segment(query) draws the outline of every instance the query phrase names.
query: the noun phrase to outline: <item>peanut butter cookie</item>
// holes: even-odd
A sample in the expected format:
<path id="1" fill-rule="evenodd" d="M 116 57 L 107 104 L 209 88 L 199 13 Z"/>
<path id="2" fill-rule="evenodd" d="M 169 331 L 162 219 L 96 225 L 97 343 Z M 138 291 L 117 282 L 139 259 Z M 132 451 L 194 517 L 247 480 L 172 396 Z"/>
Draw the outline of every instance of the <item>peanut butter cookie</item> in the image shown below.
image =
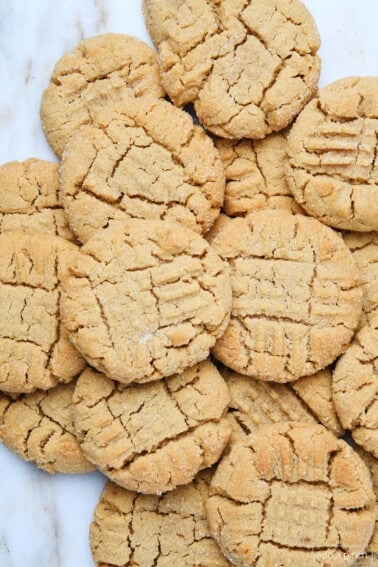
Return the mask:
<path id="1" fill-rule="evenodd" d="M 365 550 L 373 533 L 375 521 L 375 499 L 369 472 L 359 456 L 343 441 L 338 439 L 321 425 L 304 424 L 299 422 L 265 426 L 249 436 L 244 443 L 238 443 L 221 461 L 211 482 L 210 493 L 206 506 L 210 530 L 223 551 L 233 564 L 241 567 L 276 565 L 309 567 L 344 566 L 352 564 L 357 554 Z"/>
<path id="2" fill-rule="evenodd" d="M 378 77 L 352 77 L 337 81 L 320 90 L 317 97 L 308 103 L 297 119 L 289 134 L 287 147 L 288 155 L 287 173 L 289 185 L 296 200 L 307 212 L 327 224 L 336 228 L 358 231 L 378 231 L 378 164 L 376 159 L 378 142 Z"/>
<path id="3" fill-rule="evenodd" d="M 106 227 L 114 221 L 122 221 L 131 218 L 175 220 L 198 233 L 204 233 L 209 230 L 219 214 L 224 195 L 224 173 L 219 154 L 212 141 L 199 126 L 194 126 L 190 115 L 165 101 L 144 97 L 127 99 L 115 106 L 109 106 L 97 113 L 93 126 L 85 126 L 70 139 L 62 160 L 61 171 L 62 199 L 72 228 L 80 241 L 85 242 L 101 228 Z"/>
<path id="4" fill-rule="evenodd" d="M 164 93 L 160 81 L 156 53 L 147 45 L 135 37 L 119 34 L 108 33 L 83 40 L 72 52 L 65 54 L 56 64 L 49 85 L 43 93 L 41 107 L 41 120 L 48 141 L 57 156 L 61 157 L 66 144 L 76 129 L 92 122 L 92 113 L 95 108 L 106 103 L 117 104 L 124 94 L 130 92 L 139 97 L 148 94 L 155 97 L 163 97 Z"/>
<path id="5" fill-rule="evenodd" d="M 370 472 L 373 484 L 375 495 L 377 500 L 375 509 L 376 511 L 376 517 L 375 528 L 372 539 L 370 541 L 367 550 L 366 550 L 368 554 L 377 554 L 377 557 L 372 556 L 365 558 L 371 560 L 371 567 L 373 567 L 373 559 L 378 560 L 378 460 L 370 454 L 360 448 L 357 448 L 357 452 L 365 464 L 368 468 Z"/>
<path id="6" fill-rule="evenodd" d="M 159 59 L 163 86 L 175 105 L 181 106 L 192 102 L 200 120 L 208 130 L 221 137 L 234 139 L 247 138 L 259 139 L 272 132 L 281 130 L 287 126 L 316 91 L 320 70 L 320 60 L 316 54 L 320 44 L 319 36 L 314 20 L 303 3 L 298 0 L 249 0 L 241 2 L 237 0 L 210 1 L 202 0 L 144 0 L 143 5 L 147 29 L 159 51 Z"/>
<path id="7" fill-rule="evenodd" d="M 230 265 L 233 302 L 230 324 L 213 349 L 214 356 L 230 368 L 258 379 L 280 382 L 289 382 L 314 373 L 330 364 L 343 352 L 351 340 L 361 314 L 362 291 L 359 286 L 359 275 L 350 252 L 340 236 L 334 231 L 315 219 L 278 210 L 267 210 L 253 213 L 244 218 L 235 218 L 224 221 L 217 235 L 213 235 L 211 246 Z"/>
<path id="8" fill-rule="evenodd" d="M 0 394 L 0 440 L 11 450 L 27 461 L 33 461 L 40 468 L 50 473 L 60 472 L 65 473 L 82 473 L 92 471 L 95 467 L 85 458 L 77 440 L 73 420 L 73 410 L 72 397 L 75 385 L 74 381 L 68 384 L 61 384 L 47 391 L 38 391 L 32 394 L 20 395 L 14 399 L 4 394 Z"/>
<path id="9" fill-rule="evenodd" d="M 289 385 L 307 406 L 311 412 L 315 415 L 319 422 L 333 432 L 337 436 L 342 436 L 345 432 L 338 417 L 332 395 L 332 372 L 329 367 L 318 372 L 313 375 L 303 377 Z"/>
<path id="10" fill-rule="evenodd" d="M 344 431 L 337 418 L 333 402 L 329 398 L 331 394 L 331 372 L 327 369 L 320 371 L 313 376 L 303 378 L 291 384 L 277 384 L 256 380 L 251 377 L 241 375 L 225 368 L 220 368 L 221 374 L 225 379 L 230 392 L 231 400 L 227 417 L 233 429 L 231 444 L 235 443 L 264 425 L 290 421 L 300 421 L 314 424 L 320 422 L 338 436 L 343 435 Z M 301 380 L 308 380 L 312 382 L 307 385 L 297 389 L 302 392 L 303 399 L 297 394 L 296 387 Z M 325 400 L 324 390 L 327 396 Z M 319 398 L 316 402 L 313 398 Z M 317 385 L 318 380 L 321 385 Z"/>
<path id="11" fill-rule="evenodd" d="M 188 485 L 161 496 L 150 496 L 137 494 L 124 489 L 110 482 L 106 484 L 96 508 L 90 530 L 91 550 L 97 567 L 111 566 L 166 567 L 227 567 L 231 565 L 220 551 L 215 541 L 210 535 L 204 507 L 204 503 L 208 496 L 211 477 L 211 471 L 203 471 Z"/>
<path id="12" fill-rule="evenodd" d="M 229 394 L 226 384 L 214 366 L 206 361 L 170 378 L 143 385 L 124 386 L 91 369 L 85 370 L 78 380 L 74 395 L 74 412 L 76 429 L 84 454 L 112 480 L 125 488 L 148 494 L 156 494 L 172 490 L 178 486 L 191 482 L 199 470 L 210 466 L 218 460 L 229 439 L 231 429 L 224 416 L 229 400 Z"/>
<path id="13" fill-rule="evenodd" d="M 378 232 L 360 233 L 362 232 L 350 232 L 344 235 L 344 241 L 351 251 L 355 262 L 359 270 L 361 284 L 363 291 L 363 311 L 359 326 L 361 327 L 367 324 L 378 327 Z"/>
<path id="14" fill-rule="evenodd" d="M 71 339 L 90 364 L 111 378 L 126 383 L 151 381 L 174 374 L 207 358 L 209 351 L 228 324 L 231 306 L 231 292 L 228 267 L 200 236 L 176 223 L 165 221 L 129 219 L 123 223 L 101 231 L 84 245 L 76 259 L 70 266 L 72 277 L 68 279 L 62 303 L 62 316 Z"/>
<path id="15" fill-rule="evenodd" d="M 282 134 L 273 134 L 260 141 L 245 140 L 237 141 L 216 138 L 215 144 L 220 154 L 225 169 L 226 183 L 223 212 L 232 217 L 245 215 L 256 210 L 267 209 L 285 209 L 294 213 L 304 214 L 303 209 L 295 202 L 285 176 L 286 150 L 286 137 Z"/>
<path id="16" fill-rule="evenodd" d="M 333 396 L 337 412 L 344 427 L 351 430 L 354 440 L 366 450 L 378 458 L 378 329 L 370 326 L 365 326 L 358 333 L 355 339 L 344 355 L 337 362 L 333 376 Z"/>
<path id="17" fill-rule="evenodd" d="M 74 244 L 54 235 L 42 234 L 28 234 L 11 230 L 0 235 L 0 390 L 12 393 L 31 393 L 38 389 L 46 390 L 62 382 L 68 382 L 80 373 L 85 366 L 85 362 L 70 342 L 60 320 L 61 286 L 69 276 L 68 264 L 72 262 L 77 253 L 78 249 Z"/>
<path id="18" fill-rule="evenodd" d="M 71 231 L 59 197 L 59 185 L 58 164 L 33 158 L 22 162 L 13 161 L 0 166 L 0 233 L 11 230 L 21 230 L 28 233 L 37 232 L 52 234 L 74 241 L 75 237 Z"/>

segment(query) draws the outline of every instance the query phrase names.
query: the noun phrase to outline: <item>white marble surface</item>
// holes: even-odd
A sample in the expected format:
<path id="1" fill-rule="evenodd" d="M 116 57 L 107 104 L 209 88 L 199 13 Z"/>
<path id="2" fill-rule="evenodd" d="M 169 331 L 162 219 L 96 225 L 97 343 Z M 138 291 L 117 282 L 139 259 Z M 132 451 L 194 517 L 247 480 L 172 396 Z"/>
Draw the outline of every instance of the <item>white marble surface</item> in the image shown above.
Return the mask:
<path id="1" fill-rule="evenodd" d="M 63 52 L 72 49 L 82 38 L 109 31 L 132 34 L 150 42 L 143 24 L 140 0 L 0 0 L 0 163 L 16 159 L 20 160 L 32 157 L 55 159 L 44 138 L 39 121 L 39 108 L 41 92 L 47 84 L 55 62 Z M 0 567 L 93 567 L 88 544 L 88 526 L 105 478 L 98 473 L 79 476 L 48 475 L 37 470 L 33 465 L 25 463 L 0 446 Z M 321 55 L 323 59 L 321 86 L 348 75 L 378 75 L 378 0 L 304 0 L 316 18 L 322 39 Z"/>

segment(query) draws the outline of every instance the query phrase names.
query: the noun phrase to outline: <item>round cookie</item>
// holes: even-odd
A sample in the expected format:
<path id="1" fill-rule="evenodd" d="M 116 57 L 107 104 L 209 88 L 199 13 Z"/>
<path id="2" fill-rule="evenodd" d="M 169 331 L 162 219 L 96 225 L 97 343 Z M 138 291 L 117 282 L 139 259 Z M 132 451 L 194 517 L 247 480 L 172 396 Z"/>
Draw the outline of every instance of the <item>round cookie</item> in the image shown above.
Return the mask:
<path id="1" fill-rule="evenodd" d="M 97 567 L 115 565 L 119 566 L 134 565 L 142 567 L 226 567 L 231 565 L 220 551 L 214 539 L 210 536 L 204 507 L 204 503 L 208 496 L 212 471 L 201 471 L 191 484 L 160 496 L 141 495 L 126 490 L 110 482 L 106 484 L 96 508 L 90 530 L 90 540 L 93 557 Z"/>
<path id="2" fill-rule="evenodd" d="M 375 159 L 378 145 L 376 134 L 378 127 L 378 77 L 352 77 L 337 81 L 320 90 L 318 96 L 307 105 L 298 117 L 289 134 L 287 148 L 288 155 L 287 174 L 289 185 L 296 200 L 308 213 L 325 223 L 336 228 L 357 231 L 378 231 L 378 164 Z"/>
<path id="3" fill-rule="evenodd" d="M 92 113 L 95 108 L 106 103 L 117 104 L 124 94 L 132 93 L 136 96 L 150 95 L 156 97 L 165 97 L 160 82 L 156 52 L 134 36 L 110 33 L 82 40 L 74 50 L 63 55 L 55 66 L 49 85 L 43 92 L 41 106 L 41 121 L 48 141 L 57 156 L 61 157 L 66 144 L 76 129 L 92 122 Z"/>
<path id="4" fill-rule="evenodd" d="M 299 213 L 304 214 L 303 209 L 296 203 L 288 186 L 285 173 L 286 153 L 286 139 L 283 133 L 269 135 L 260 141 L 244 140 L 236 141 L 217 138 L 215 144 L 220 154 L 225 169 L 226 183 L 223 210 L 229 216 L 243 216 L 254 211 L 264 209 L 284 209 L 296 214 Z"/>
<path id="5" fill-rule="evenodd" d="M 47 391 L 38 391 L 32 394 L 20 395 L 14 399 L 4 394 L 0 394 L 0 439 L 8 448 L 26 461 L 33 461 L 40 468 L 50 473 L 83 473 L 91 471 L 95 468 L 85 457 L 77 440 L 73 420 L 73 407 L 72 398 L 75 384 L 74 380 L 68 384 L 61 384 Z"/>
<path id="6" fill-rule="evenodd" d="M 344 241 L 351 251 L 355 262 L 359 271 L 362 289 L 363 289 L 363 311 L 359 326 L 361 327 L 367 324 L 378 327 L 378 232 L 360 233 L 362 232 L 350 232 L 344 235 Z"/>
<path id="7" fill-rule="evenodd" d="M 253 379 L 224 368 L 220 370 L 226 382 L 230 392 L 231 399 L 227 416 L 233 430 L 231 438 L 231 444 L 244 439 L 248 435 L 264 425 L 290 421 L 300 421 L 314 424 L 320 422 L 338 436 L 342 436 L 344 432 L 337 418 L 333 403 L 329 400 L 324 398 L 324 391 L 331 393 L 331 372 L 327 369 L 323 370 L 310 377 L 303 378 L 291 384 L 276 384 Z M 302 380 L 310 380 L 309 387 L 298 388 L 303 394 L 303 401 L 296 390 L 296 385 Z M 313 395 L 309 390 L 313 387 Z M 314 397 L 319 398 L 316 403 Z M 316 383 L 320 381 L 320 387 Z"/>
<path id="8" fill-rule="evenodd" d="M 31 393 L 38 389 L 46 390 L 61 382 L 68 382 L 80 373 L 85 366 L 85 362 L 68 339 L 67 333 L 60 321 L 61 286 L 68 277 L 68 264 L 72 262 L 79 249 L 73 244 L 57 236 L 39 233 L 31 234 L 11 230 L 0 235 L 0 390 L 12 393 Z"/>
<path id="9" fill-rule="evenodd" d="M 72 342 L 91 364 L 111 378 L 126 383 L 151 381 L 174 374 L 207 358 L 209 351 L 228 324 L 231 306 L 231 293 L 228 267 L 199 235 L 175 223 L 164 221 L 130 219 L 123 224 L 119 224 L 100 232 L 83 246 L 71 267 L 72 277 L 68 280 L 62 302 L 62 316 Z"/>
<path id="10" fill-rule="evenodd" d="M 356 555 L 366 549 L 374 529 L 375 517 L 375 498 L 368 470 L 357 454 L 343 441 L 338 439 L 320 425 L 305 424 L 297 422 L 264 426 L 241 443 L 235 445 L 229 454 L 222 459 L 211 482 L 210 495 L 206 505 L 210 531 L 225 554 L 234 565 L 246 567 L 250 566 L 277 565 L 309 567 L 324 566 L 340 567 L 352 564 Z"/>
<path id="11" fill-rule="evenodd" d="M 115 221 L 124 221 L 129 218 L 174 220 L 199 233 L 207 232 L 218 217 L 224 196 L 224 173 L 219 154 L 213 143 L 200 126 L 195 126 L 189 114 L 173 106 L 169 102 L 148 97 L 138 98 L 131 97 L 116 106 L 108 106 L 97 113 L 92 126 L 86 126 L 72 136 L 63 155 L 60 173 L 63 203 L 71 226 L 80 241 L 85 242 L 101 228 L 105 228 Z"/>
<path id="12" fill-rule="evenodd" d="M 320 70 L 320 60 L 316 54 L 321 43 L 314 19 L 300 0 L 260 0 L 209 2 L 205 0 L 190 0 L 186 2 L 157 0 L 144 0 L 143 5 L 147 29 L 159 51 L 162 85 L 175 104 L 181 106 L 193 102 L 195 110 L 200 120 L 208 130 L 221 137 L 234 139 L 247 138 L 259 139 L 272 132 L 281 130 L 289 124 L 316 91 Z"/>
<path id="13" fill-rule="evenodd" d="M 224 416 L 229 400 L 229 394 L 226 384 L 214 366 L 206 361 L 177 375 L 148 384 L 124 386 L 91 369 L 85 370 L 78 380 L 74 394 L 74 416 L 76 429 L 81 446 L 87 458 L 112 480 L 125 488 L 148 494 L 160 494 L 192 481 L 199 470 L 210 466 L 218 460 L 229 439 L 231 429 Z"/>
<path id="14" fill-rule="evenodd" d="M 13 161 L 0 166 L 0 233 L 12 230 L 21 230 L 28 233 L 39 232 L 53 234 L 74 241 L 75 237 L 68 225 L 68 221 L 59 198 L 59 185 L 58 164 L 50 162 L 32 158 L 22 162 Z"/>
<path id="15" fill-rule="evenodd" d="M 278 210 L 267 210 L 253 213 L 244 218 L 236 218 L 224 221 L 217 235 L 213 235 L 211 246 L 230 265 L 233 300 L 231 319 L 226 331 L 217 341 L 213 350 L 214 356 L 223 363 L 236 371 L 259 379 L 280 382 L 289 382 L 314 373 L 328 365 L 345 350 L 352 337 L 360 316 L 362 292 L 359 286 L 359 275 L 350 252 L 338 234 L 315 219 Z"/>
<path id="16" fill-rule="evenodd" d="M 333 375 L 333 397 L 337 413 L 344 427 L 351 430 L 354 440 L 366 450 L 378 458 L 378 328 L 366 326 L 359 331 L 355 339 L 344 355 L 337 362 Z"/>

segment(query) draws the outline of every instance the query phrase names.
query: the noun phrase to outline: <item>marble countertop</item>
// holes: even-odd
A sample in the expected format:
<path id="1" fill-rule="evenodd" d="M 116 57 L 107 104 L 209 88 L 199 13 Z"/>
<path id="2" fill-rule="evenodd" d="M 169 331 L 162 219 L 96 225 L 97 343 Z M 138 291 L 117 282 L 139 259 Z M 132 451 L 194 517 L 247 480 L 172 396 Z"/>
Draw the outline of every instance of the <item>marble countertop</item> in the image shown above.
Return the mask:
<path id="1" fill-rule="evenodd" d="M 45 139 L 40 125 L 39 110 L 41 93 L 47 84 L 55 62 L 64 52 L 72 49 L 81 39 L 109 31 L 134 35 L 151 44 L 143 23 L 141 0 L 24 0 L 0 0 L 0 163 L 32 157 L 56 160 Z M 105 480 L 100 473 L 72 476 L 59 474 L 51 476 L 24 462 L 0 445 L 0 567 L 93 567 L 88 541 L 88 527 L 99 495 Z M 303 0 L 316 19 L 322 40 L 321 54 L 323 63 L 320 85 L 324 85 L 339 78 L 352 75 L 378 75 L 378 36 L 377 32 L 378 12 L 378 0 Z"/>

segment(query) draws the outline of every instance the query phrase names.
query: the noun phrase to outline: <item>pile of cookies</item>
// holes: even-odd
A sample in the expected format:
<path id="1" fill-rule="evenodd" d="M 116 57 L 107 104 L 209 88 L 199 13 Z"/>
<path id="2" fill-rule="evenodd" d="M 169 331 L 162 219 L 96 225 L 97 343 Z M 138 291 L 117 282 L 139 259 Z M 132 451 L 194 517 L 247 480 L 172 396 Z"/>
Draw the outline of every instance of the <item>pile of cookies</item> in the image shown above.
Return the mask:
<path id="1" fill-rule="evenodd" d="M 95 565 L 103 567 L 279 566 L 294 567 L 373 565 L 378 561 L 378 527 L 376 499 L 378 480 L 378 160 L 378 77 L 345 78 L 318 91 L 320 41 L 314 20 L 300 0 L 261 0 L 210 2 L 206 0 L 144 0 L 145 21 L 158 53 L 134 37 L 110 34 L 87 39 L 58 61 L 41 101 L 41 118 L 46 137 L 60 161 L 59 165 L 35 159 L 0 166 L 0 438 L 7 447 L 48 472 L 82 473 L 99 468 L 108 478 L 89 531 Z M 181 107 L 192 104 L 200 125 Z M 340 439 L 349 430 L 354 441 Z"/>

